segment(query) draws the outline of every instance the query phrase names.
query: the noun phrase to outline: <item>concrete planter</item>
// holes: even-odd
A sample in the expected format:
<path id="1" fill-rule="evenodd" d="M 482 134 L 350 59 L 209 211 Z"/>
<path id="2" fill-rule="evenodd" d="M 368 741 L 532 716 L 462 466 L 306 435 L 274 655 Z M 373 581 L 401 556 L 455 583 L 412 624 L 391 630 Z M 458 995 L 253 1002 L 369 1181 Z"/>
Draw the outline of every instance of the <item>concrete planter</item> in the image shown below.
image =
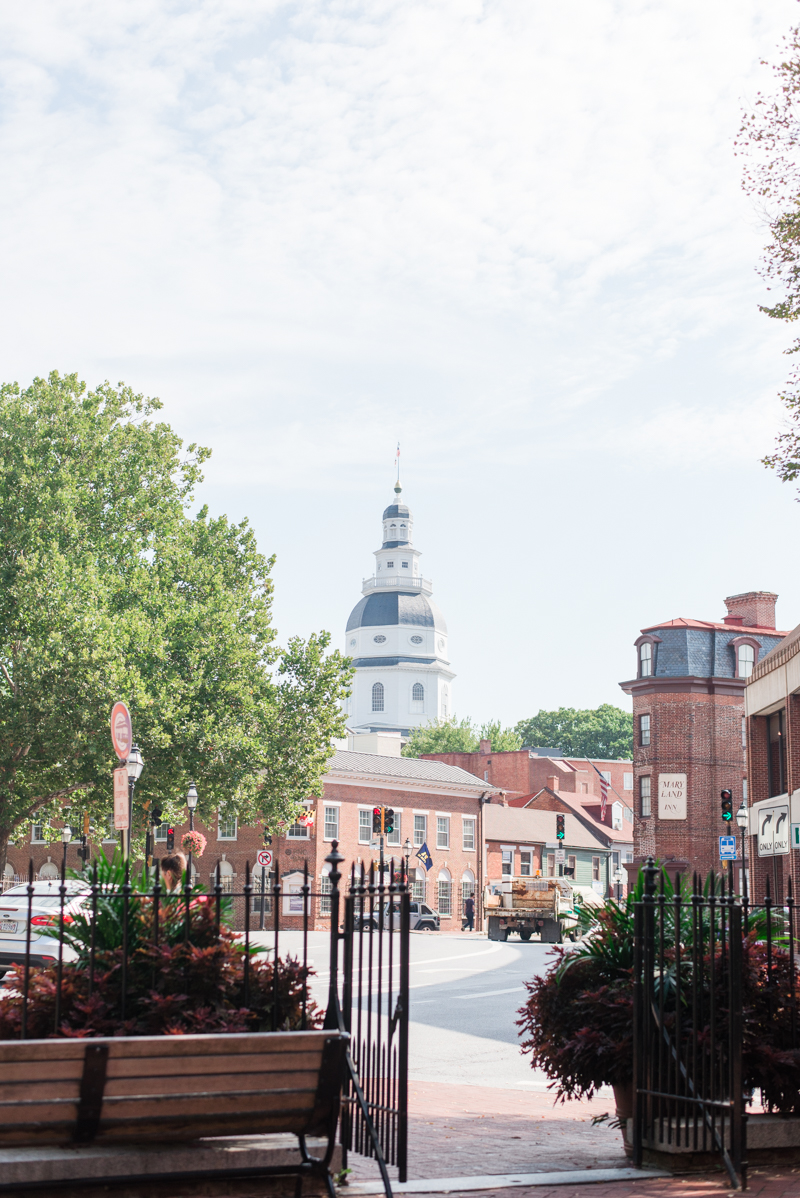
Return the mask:
<path id="1" fill-rule="evenodd" d="M 646 1140 L 643 1149 L 643 1164 L 663 1168 L 675 1173 L 719 1171 L 723 1168 L 719 1153 L 702 1148 L 702 1128 L 698 1126 L 698 1149 L 693 1148 L 693 1126 L 689 1126 L 689 1146 L 676 1140 L 686 1141 L 686 1120 L 664 1122 L 662 1134 L 658 1136 L 659 1128 L 655 1128 L 656 1136 Z M 756 1114 L 748 1117 L 746 1125 L 746 1158 L 750 1166 L 761 1165 L 800 1164 L 800 1117 L 785 1118 L 778 1115 Z M 632 1117 L 627 1122 L 625 1141 L 632 1144 L 633 1122 Z M 710 1132 L 705 1143 L 711 1144 Z"/>

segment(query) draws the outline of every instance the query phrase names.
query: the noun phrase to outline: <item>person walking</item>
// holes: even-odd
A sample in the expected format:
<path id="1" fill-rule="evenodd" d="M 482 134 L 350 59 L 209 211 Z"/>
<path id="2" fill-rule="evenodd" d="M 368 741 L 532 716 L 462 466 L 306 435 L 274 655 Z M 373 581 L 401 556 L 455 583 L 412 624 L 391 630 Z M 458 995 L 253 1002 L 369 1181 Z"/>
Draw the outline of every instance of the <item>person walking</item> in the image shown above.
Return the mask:
<path id="1" fill-rule="evenodd" d="M 466 930 L 470 932 L 474 930 L 474 919 L 475 909 L 474 898 L 472 894 L 470 894 L 465 903 L 464 909 L 466 920 Z"/>

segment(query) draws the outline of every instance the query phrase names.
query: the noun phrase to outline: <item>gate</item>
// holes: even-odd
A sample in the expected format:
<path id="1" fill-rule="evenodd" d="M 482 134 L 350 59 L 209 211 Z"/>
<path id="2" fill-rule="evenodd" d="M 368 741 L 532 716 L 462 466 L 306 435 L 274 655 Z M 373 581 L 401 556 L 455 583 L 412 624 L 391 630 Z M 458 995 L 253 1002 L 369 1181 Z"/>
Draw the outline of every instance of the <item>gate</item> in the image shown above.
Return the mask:
<path id="1" fill-rule="evenodd" d="M 326 1026 L 333 1026 L 334 1010 L 343 1028 L 351 1034 L 351 1078 L 343 1099 L 340 1134 L 345 1167 L 350 1152 L 376 1159 L 388 1188 L 387 1164 L 397 1165 L 400 1183 L 407 1180 L 410 927 L 410 898 L 404 861 L 392 859 L 366 870 L 352 866 L 346 894 L 340 896 L 338 864 L 344 859 L 335 849 L 325 860 L 331 864 L 331 986 L 333 1002 L 329 1001 Z M 341 972 L 341 996 L 336 979 Z M 341 966 L 337 962 L 341 942 Z"/>
<path id="2" fill-rule="evenodd" d="M 747 932 L 747 910 L 733 894 L 731 871 L 726 882 L 712 873 L 704 889 L 695 873 L 691 896 L 683 892 L 679 875 L 673 886 L 650 858 L 644 868 L 644 897 L 634 905 L 634 1060 L 633 1161 L 640 1167 L 645 1149 L 656 1152 L 687 1151 L 718 1154 L 734 1187 L 746 1188 L 745 1134 L 746 1130 L 742 1066 L 742 979 L 743 937 Z"/>

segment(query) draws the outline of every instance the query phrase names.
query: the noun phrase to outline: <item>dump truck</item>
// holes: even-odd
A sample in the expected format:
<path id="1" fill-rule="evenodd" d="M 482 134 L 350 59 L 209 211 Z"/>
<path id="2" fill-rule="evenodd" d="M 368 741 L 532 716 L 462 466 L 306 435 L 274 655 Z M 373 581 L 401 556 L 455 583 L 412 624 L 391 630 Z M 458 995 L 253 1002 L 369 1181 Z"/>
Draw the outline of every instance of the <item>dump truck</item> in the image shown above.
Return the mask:
<path id="1" fill-rule="evenodd" d="M 487 885 L 484 902 L 488 925 L 488 940 L 505 941 L 512 932 L 518 933 L 524 942 L 537 933 L 543 943 L 562 943 L 565 936 L 573 940 L 580 937 L 580 925 L 574 903 L 572 887 L 566 877 L 524 879 Z"/>

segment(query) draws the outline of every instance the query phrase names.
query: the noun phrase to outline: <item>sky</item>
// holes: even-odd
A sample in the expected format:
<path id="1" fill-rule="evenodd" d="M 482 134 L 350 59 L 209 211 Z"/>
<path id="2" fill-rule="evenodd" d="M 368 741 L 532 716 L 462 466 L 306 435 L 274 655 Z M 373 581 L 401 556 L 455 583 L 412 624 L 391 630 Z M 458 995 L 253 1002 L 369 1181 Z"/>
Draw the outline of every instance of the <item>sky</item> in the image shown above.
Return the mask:
<path id="1" fill-rule="evenodd" d="M 455 714 L 512 724 L 544 708 L 630 703 L 617 684 L 635 674 L 634 640 L 646 625 L 677 616 L 720 620 L 728 594 L 754 589 L 778 591 L 778 627 L 800 623 L 800 513 L 794 492 L 760 464 L 783 423 L 778 393 L 788 373 L 792 331 L 758 312 L 769 295 L 755 268 L 767 236 L 761 215 L 742 191 L 734 141 L 742 113 L 770 82 L 767 60 L 800 14 L 796 0 L 574 0 L 566 5 L 533 0 L 316 0 L 82 1 L 29 0 L 0 11 L 0 379 L 22 383 L 53 369 L 159 396 L 180 435 L 214 449 L 198 500 L 254 526 L 262 551 L 277 555 L 275 617 L 281 639 L 327 628 L 337 648 L 379 543 L 381 509 L 391 500 L 396 442 L 423 572 L 448 623 Z"/>

